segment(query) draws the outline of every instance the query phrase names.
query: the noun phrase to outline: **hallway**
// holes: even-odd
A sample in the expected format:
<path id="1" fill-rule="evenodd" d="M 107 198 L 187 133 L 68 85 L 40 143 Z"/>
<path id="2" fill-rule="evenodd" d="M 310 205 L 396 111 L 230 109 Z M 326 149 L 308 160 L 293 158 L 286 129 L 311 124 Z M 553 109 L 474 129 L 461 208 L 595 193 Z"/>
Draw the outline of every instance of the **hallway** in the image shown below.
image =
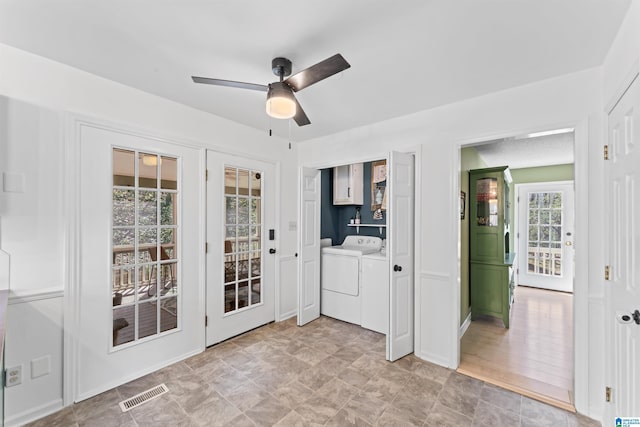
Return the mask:
<path id="1" fill-rule="evenodd" d="M 528 287 L 518 286 L 515 292 L 515 297 L 511 315 L 511 329 L 505 329 L 499 319 L 484 317 L 472 322 L 461 341 L 461 359 L 458 372 L 522 393 L 568 410 L 573 410 L 573 295 L 566 293 Z"/>

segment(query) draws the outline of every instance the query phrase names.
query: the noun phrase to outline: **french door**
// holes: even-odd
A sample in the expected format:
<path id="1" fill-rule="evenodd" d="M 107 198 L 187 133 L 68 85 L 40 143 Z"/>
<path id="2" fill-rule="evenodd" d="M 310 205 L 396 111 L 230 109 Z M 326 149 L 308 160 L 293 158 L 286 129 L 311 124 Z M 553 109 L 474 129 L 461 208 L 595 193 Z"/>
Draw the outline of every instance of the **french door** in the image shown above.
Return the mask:
<path id="1" fill-rule="evenodd" d="M 275 249 L 276 245 L 275 222 L 275 167 L 269 163 L 208 151 L 207 156 L 207 214 L 206 297 L 207 301 L 206 344 L 211 345 L 275 320 Z"/>
<path id="2" fill-rule="evenodd" d="M 552 183 L 518 184 L 518 234 L 519 284 L 523 285 L 567 292 L 573 292 L 574 260 L 573 238 L 574 226 L 573 182 L 556 182 Z"/>
<path id="3" fill-rule="evenodd" d="M 82 400 L 131 380 L 196 352 L 202 348 L 202 312 L 199 295 L 202 284 L 199 266 L 199 202 L 202 186 L 198 167 L 200 159 L 199 150 L 115 129 L 83 124 L 80 128 L 80 172 L 78 178 L 80 194 L 80 284 L 71 293 L 77 307 L 77 363 L 74 374 L 77 388 L 74 400 Z"/>

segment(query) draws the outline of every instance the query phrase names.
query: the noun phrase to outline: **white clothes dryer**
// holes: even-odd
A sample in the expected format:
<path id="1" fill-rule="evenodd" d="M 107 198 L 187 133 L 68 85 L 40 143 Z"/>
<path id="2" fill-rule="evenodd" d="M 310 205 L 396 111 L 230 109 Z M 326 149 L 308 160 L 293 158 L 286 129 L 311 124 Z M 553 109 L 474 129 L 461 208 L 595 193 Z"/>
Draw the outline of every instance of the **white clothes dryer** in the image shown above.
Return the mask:
<path id="1" fill-rule="evenodd" d="M 361 295 L 362 255 L 379 252 L 382 244 L 382 238 L 376 237 L 351 235 L 346 237 L 341 245 L 326 247 L 322 248 L 321 277 L 321 313 L 337 319 L 361 325 L 361 308 L 362 300 Z"/>

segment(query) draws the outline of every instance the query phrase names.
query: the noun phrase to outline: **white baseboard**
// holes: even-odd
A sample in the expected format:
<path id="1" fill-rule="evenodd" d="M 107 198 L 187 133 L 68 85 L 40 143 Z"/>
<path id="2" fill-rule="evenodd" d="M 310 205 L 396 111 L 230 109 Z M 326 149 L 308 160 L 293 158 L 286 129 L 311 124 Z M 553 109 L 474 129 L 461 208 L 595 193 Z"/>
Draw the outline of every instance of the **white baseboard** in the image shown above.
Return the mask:
<path id="1" fill-rule="evenodd" d="M 63 408 L 63 400 L 61 398 L 28 410 L 18 414 L 11 416 L 5 418 L 4 423 L 5 427 L 18 427 L 37 420 L 58 411 Z"/>
<path id="2" fill-rule="evenodd" d="M 459 339 L 461 339 L 466 332 L 469 326 L 470 326 L 471 318 L 471 312 L 470 312 L 463 323 L 460 327 L 459 332 Z"/>
<path id="3" fill-rule="evenodd" d="M 293 310 L 286 313 L 282 313 L 279 317 L 279 321 L 283 321 L 296 316 L 297 314 L 297 310 Z"/>

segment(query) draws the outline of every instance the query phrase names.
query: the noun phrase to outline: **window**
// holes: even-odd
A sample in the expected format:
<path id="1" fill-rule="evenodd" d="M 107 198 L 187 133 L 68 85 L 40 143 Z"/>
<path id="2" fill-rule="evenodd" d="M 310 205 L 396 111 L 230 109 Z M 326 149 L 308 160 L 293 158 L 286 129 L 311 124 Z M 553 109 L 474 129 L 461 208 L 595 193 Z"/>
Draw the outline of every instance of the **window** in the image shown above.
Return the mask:
<path id="1" fill-rule="evenodd" d="M 262 272 L 261 261 L 262 212 L 261 207 L 261 172 L 227 166 L 225 170 L 224 197 L 225 209 L 224 276 L 224 313 L 230 313 L 262 303 L 261 276 Z"/>
<path id="2" fill-rule="evenodd" d="M 563 204 L 561 192 L 542 192 L 538 193 L 528 193 L 528 238 L 527 243 L 528 273 L 558 277 L 562 277 L 562 229 L 563 225 L 562 216 Z"/>
<path id="3" fill-rule="evenodd" d="M 178 239 L 179 225 L 178 159 L 152 153 L 113 148 L 112 229 L 112 295 L 113 347 L 147 338 L 178 328 L 179 270 L 179 252 Z"/>

